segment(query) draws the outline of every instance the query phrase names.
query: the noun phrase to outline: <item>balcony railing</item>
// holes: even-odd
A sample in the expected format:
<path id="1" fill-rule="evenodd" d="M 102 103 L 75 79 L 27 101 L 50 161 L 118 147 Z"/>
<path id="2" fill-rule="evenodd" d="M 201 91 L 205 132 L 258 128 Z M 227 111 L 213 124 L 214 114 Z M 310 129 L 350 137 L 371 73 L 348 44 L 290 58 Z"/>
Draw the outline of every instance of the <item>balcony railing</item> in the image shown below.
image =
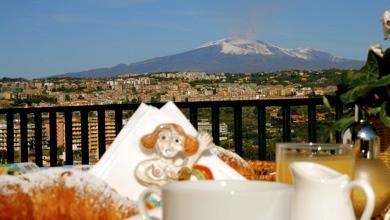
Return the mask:
<path id="1" fill-rule="evenodd" d="M 14 151 L 15 143 L 14 120 L 18 117 L 20 125 L 20 133 L 18 136 L 20 147 L 20 162 L 27 162 L 29 159 L 28 145 L 29 135 L 33 135 L 34 143 L 35 162 L 39 166 L 43 166 L 43 159 L 42 148 L 43 144 L 42 135 L 42 115 L 48 116 L 49 124 L 49 137 L 48 145 L 50 153 L 50 166 L 58 166 L 57 155 L 58 151 L 57 140 L 57 114 L 63 114 L 64 121 L 65 145 L 65 165 L 72 165 L 74 162 L 72 120 L 73 114 L 76 113 L 80 115 L 81 148 L 81 164 L 89 164 L 89 133 L 88 120 L 91 112 L 97 112 L 98 136 L 98 153 L 100 158 L 106 150 L 106 111 L 114 111 L 115 129 L 115 134 L 119 133 L 123 124 L 123 112 L 127 110 L 136 110 L 140 104 L 113 104 L 111 105 L 71 106 L 28 108 L 16 108 L 0 109 L 0 115 L 5 115 L 6 121 L 6 163 L 13 163 L 15 159 Z M 189 119 L 196 129 L 198 126 L 198 109 L 211 108 L 211 131 L 215 144 L 220 145 L 220 109 L 227 107 L 233 109 L 234 133 L 234 151 L 240 155 L 243 155 L 243 135 L 242 130 L 243 126 L 242 113 L 243 107 L 255 107 L 257 116 L 258 160 L 266 160 L 266 147 L 267 143 L 266 134 L 266 107 L 276 106 L 281 108 L 282 114 L 282 127 L 281 140 L 284 142 L 291 142 L 291 106 L 307 106 L 307 132 L 308 142 L 317 142 L 317 135 L 316 131 L 317 125 L 316 115 L 317 111 L 317 106 L 323 105 L 322 98 L 297 98 L 252 100 L 230 101 L 181 102 L 175 104 L 181 109 L 189 109 Z M 329 99 L 335 110 L 335 119 L 337 120 L 342 111 L 342 105 L 335 99 Z M 34 132 L 28 132 L 28 115 L 33 115 Z M 160 107 L 165 103 L 153 103 L 154 106 Z"/>

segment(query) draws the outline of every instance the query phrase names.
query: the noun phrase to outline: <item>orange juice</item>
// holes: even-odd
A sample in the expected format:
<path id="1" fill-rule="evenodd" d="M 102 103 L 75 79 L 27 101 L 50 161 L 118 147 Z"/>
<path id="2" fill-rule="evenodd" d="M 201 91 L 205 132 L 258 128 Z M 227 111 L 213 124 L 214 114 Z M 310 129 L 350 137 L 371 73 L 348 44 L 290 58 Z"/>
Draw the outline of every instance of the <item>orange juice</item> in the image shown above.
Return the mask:
<path id="1" fill-rule="evenodd" d="M 348 175 L 351 179 L 354 177 L 355 167 L 355 158 L 353 155 L 353 149 L 351 145 L 339 144 L 332 144 L 310 143 L 278 143 L 276 146 L 276 153 L 277 171 L 276 180 L 283 183 L 292 184 L 293 180 L 291 172 L 288 165 L 292 162 L 299 161 L 312 162 L 320 164 L 326 166 L 339 172 Z"/>
<path id="2" fill-rule="evenodd" d="M 290 173 L 289 165 L 291 162 L 300 161 L 312 162 L 320 164 L 326 166 L 335 170 L 341 173 L 349 175 L 352 180 L 355 168 L 355 161 L 352 157 L 348 156 L 326 156 L 324 157 L 314 157 L 310 158 L 294 157 L 296 158 L 291 157 L 284 159 L 286 160 L 278 161 L 277 166 L 277 181 L 286 183 L 291 184 L 293 183 L 292 176 L 291 171 Z"/>

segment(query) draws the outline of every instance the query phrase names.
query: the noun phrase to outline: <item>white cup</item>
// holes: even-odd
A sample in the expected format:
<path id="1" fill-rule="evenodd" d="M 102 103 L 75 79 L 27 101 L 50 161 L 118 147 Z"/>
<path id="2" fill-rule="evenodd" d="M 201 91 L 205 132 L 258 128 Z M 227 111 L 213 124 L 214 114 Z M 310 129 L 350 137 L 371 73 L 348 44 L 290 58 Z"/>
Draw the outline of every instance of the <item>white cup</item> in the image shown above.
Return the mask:
<path id="1" fill-rule="evenodd" d="M 281 183 L 257 181 L 246 181 L 228 180 L 226 181 L 189 181 L 170 183 L 162 186 L 161 189 L 153 188 L 145 190 L 140 196 L 138 203 L 139 208 L 142 219 L 149 220 L 151 219 L 144 204 L 146 198 L 152 194 L 159 194 L 162 199 L 162 210 L 163 216 L 162 220 L 236 220 L 240 219 L 251 220 L 284 220 L 289 219 L 290 214 L 291 186 Z"/>

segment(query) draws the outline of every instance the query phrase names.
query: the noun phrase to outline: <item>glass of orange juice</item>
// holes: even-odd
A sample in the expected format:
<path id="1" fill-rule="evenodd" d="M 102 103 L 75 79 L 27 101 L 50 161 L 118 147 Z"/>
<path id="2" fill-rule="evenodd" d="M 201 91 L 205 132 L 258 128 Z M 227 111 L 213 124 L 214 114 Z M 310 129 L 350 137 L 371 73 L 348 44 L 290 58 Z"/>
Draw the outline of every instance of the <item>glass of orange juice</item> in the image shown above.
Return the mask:
<path id="1" fill-rule="evenodd" d="M 293 183 L 292 175 L 289 168 L 289 163 L 297 161 L 304 161 L 318 163 L 324 165 L 337 171 L 341 173 L 346 174 L 352 179 L 354 175 L 355 169 L 355 158 L 353 155 L 353 150 L 352 145 L 344 144 L 333 144 L 311 143 L 276 143 L 276 154 L 277 172 L 276 179 L 277 181 L 289 184 Z"/>

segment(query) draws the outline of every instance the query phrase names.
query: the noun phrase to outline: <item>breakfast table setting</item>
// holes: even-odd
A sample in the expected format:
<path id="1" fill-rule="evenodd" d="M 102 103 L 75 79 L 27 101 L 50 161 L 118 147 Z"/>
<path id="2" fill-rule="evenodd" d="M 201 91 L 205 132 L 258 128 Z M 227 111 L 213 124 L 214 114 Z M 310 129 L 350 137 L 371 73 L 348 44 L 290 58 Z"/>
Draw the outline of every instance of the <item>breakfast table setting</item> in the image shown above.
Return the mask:
<path id="1" fill-rule="evenodd" d="M 354 178 L 355 158 L 356 151 L 348 144 L 300 143 L 277 143 L 276 148 L 276 161 L 246 161 L 236 154 L 215 145 L 210 135 L 206 133 L 199 133 L 176 105 L 171 101 L 159 109 L 151 105 L 141 104 L 120 132 L 110 147 L 95 165 L 54 168 L 40 168 L 30 163 L 6 167 L 8 173 L 13 175 L 0 175 L 0 219 L 21 219 L 23 213 L 37 219 L 55 218 L 82 219 L 177 220 L 205 220 L 268 219 L 272 220 L 339 219 L 357 219 L 356 213 L 362 220 L 375 219 L 390 219 L 390 214 L 385 209 L 378 211 L 376 188 L 365 178 Z M 351 196 L 359 188 L 364 200 L 357 209 Z M 42 206 L 47 203 L 56 204 L 42 210 Z M 389 194 L 380 200 L 389 203 Z M 21 208 L 30 212 L 20 212 Z"/>

